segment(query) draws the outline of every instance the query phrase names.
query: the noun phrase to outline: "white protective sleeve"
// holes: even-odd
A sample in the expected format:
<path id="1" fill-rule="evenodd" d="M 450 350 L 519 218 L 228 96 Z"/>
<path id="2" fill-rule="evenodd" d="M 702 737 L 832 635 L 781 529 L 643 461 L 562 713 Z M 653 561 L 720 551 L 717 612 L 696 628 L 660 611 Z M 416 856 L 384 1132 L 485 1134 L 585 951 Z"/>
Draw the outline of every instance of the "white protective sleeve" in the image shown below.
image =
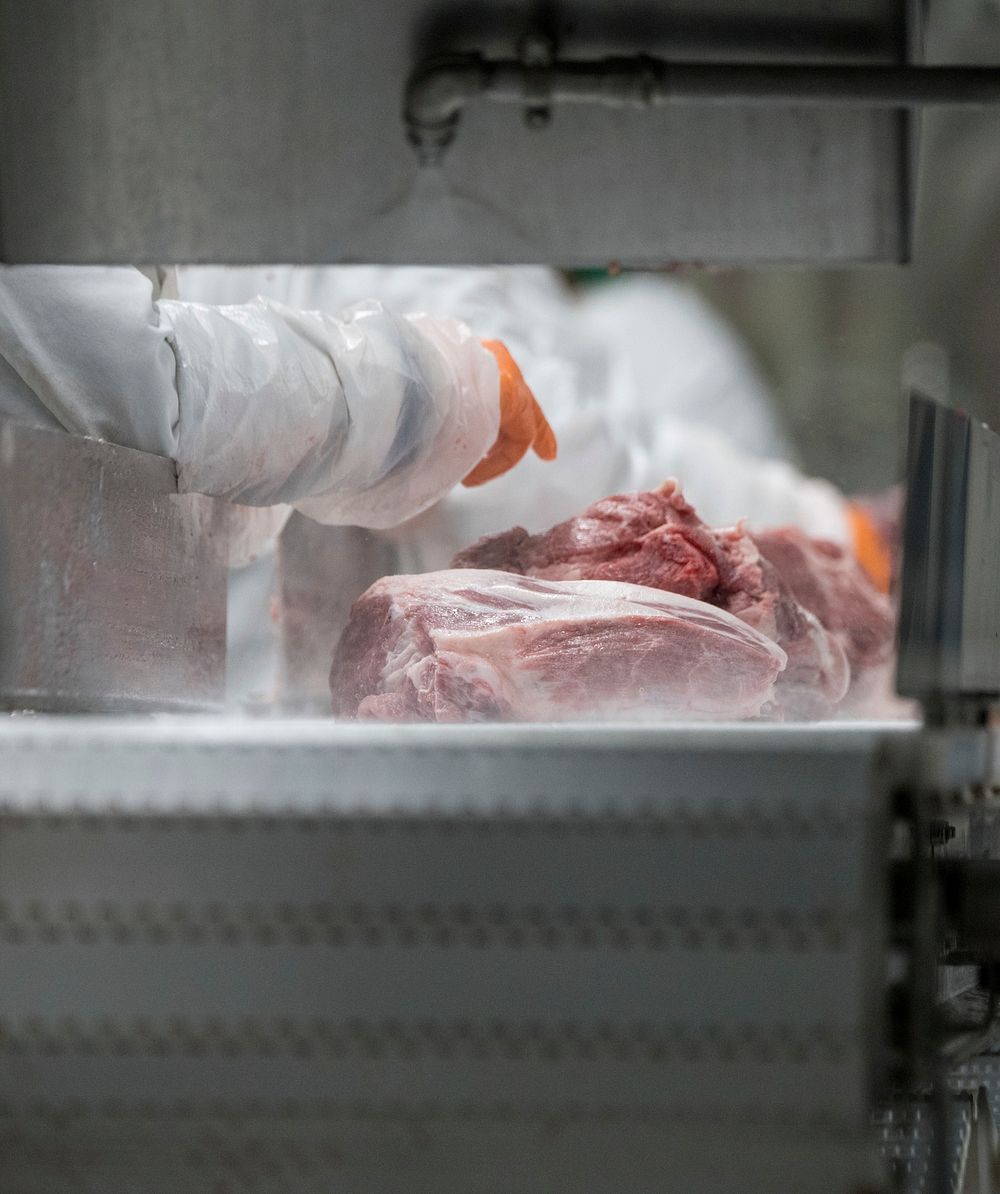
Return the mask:
<path id="1" fill-rule="evenodd" d="M 151 282 L 138 271 L 124 268 L 0 267 L 0 413 L 174 458 L 181 492 L 202 492 L 246 506 L 293 504 L 320 521 L 387 529 L 433 504 L 483 457 L 497 436 L 499 417 L 499 378 L 494 360 L 465 326 L 454 321 L 392 314 L 377 303 L 363 304 L 339 316 L 299 311 L 263 300 L 227 308 L 153 299 Z"/>
<path id="2" fill-rule="evenodd" d="M 496 438 L 499 422 L 499 378 L 494 360 L 463 324 L 420 316 L 399 317 L 375 302 L 361 304 L 340 316 L 314 311 L 300 311 L 261 299 L 241 306 L 213 307 L 175 301 L 159 304 L 177 359 L 180 431 L 176 456 L 181 490 L 209 493 L 246 505 L 293 504 L 317 521 L 388 529 L 439 500 L 484 456 Z"/>

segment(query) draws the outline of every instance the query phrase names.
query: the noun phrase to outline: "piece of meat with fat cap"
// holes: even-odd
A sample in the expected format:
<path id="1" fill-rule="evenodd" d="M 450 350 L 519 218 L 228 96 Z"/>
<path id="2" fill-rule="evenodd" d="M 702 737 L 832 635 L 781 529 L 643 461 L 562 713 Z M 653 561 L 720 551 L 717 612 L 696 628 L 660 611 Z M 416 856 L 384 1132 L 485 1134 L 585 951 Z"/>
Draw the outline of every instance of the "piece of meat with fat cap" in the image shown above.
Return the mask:
<path id="1" fill-rule="evenodd" d="M 786 718 L 814 718 L 828 715 L 843 698 L 850 682 L 850 669 L 841 639 L 800 603 L 742 524 L 715 531 L 702 522 L 673 479 L 654 491 L 607 497 L 547 531 L 533 536 L 520 527 L 482 539 L 455 557 L 454 567 L 488 567 L 552 579 L 603 579 L 642 584 L 706 601 L 732 613 L 779 644 L 787 652 L 788 664 L 777 685 L 778 704 Z"/>
<path id="2" fill-rule="evenodd" d="M 772 641 L 725 611 L 685 596 L 617 582 L 543 580 L 488 570 L 456 570 L 415 576 L 386 576 L 357 600 L 336 652 L 330 679 L 333 711 L 340 716 L 397 720 L 449 721 L 606 719 L 742 719 L 770 715 L 775 681 L 785 663 L 785 653 Z"/>
<path id="3" fill-rule="evenodd" d="M 808 609 L 843 646 L 851 670 L 851 684 L 840 711 L 853 716 L 912 717 L 912 709 L 893 695 L 893 667 L 896 618 L 890 598 L 878 590 L 850 552 L 829 541 L 811 538 L 796 527 L 784 527 L 757 533 L 753 536 L 763 555 L 804 608 Z"/>

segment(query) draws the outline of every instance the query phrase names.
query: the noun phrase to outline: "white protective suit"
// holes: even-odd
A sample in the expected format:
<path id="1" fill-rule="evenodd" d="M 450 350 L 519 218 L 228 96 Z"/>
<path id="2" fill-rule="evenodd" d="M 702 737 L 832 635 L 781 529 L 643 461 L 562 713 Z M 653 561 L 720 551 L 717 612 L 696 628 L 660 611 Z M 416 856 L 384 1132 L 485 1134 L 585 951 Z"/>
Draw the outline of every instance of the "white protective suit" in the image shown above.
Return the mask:
<path id="1" fill-rule="evenodd" d="M 455 490 L 394 534 L 404 572 L 446 567 L 455 552 L 480 536 L 520 524 L 532 531 L 544 529 L 607 494 L 654 487 L 671 475 L 680 479 L 690 500 L 709 524 L 726 525 L 744 517 L 757 526 L 796 524 L 814 535 L 848 543 L 850 534 L 843 496 L 829 483 L 804 477 L 790 462 L 792 454 L 749 357 L 732 334 L 692 291 L 661 278 L 625 277 L 577 300 L 552 270 L 525 267 L 484 269 L 353 267 L 299 268 L 187 267 L 177 271 L 180 295 L 206 303 L 245 302 L 259 292 L 296 308 L 337 310 L 372 295 L 399 310 L 421 310 L 436 318 L 458 317 L 482 335 L 506 343 L 544 409 L 560 443 L 557 461 L 543 463 L 530 453 L 513 471 L 480 488 Z"/>

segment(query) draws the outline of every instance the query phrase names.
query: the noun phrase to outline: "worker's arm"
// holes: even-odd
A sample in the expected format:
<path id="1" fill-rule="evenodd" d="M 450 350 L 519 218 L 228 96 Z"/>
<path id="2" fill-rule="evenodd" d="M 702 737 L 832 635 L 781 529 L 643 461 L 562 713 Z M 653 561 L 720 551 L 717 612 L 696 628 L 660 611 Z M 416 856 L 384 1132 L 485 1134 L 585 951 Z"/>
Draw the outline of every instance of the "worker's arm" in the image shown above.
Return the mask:
<path id="1" fill-rule="evenodd" d="M 262 300 L 240 306 L 216 307 L 171 301 L 154 302 L 150 281 L 132 269 L 29 267 L 0 269 L 0 354 L 9 377 L 0 379 L 0 411 L 24 418 L 35 403 L 36 421 L 174 458 L 182 491 L 203 492 L 245 505 L 294 504 L 318 520 L 386 528 L 427 508 L 470 472 L 509 434 L 522 435 L 523 416 L 500 418 L 505 393 L 494 349 L 487 349 L 460 323 L 421 316 L 401 317 L 368 303 L 340 316 L 298 311 Z"/>
<path id="2" fill-rule="evenodd" d="M 432 504 L 472 469 L 495 441 L 499 426 L 499 378 L 495 361 L 462 324 L 392 314 L 373 302 L 339 316 L 297 310 L 260 300 L 234 308 L 171 302 L 158 304 L 176 355 L 179 404 L 178 470 L 181 487 L 249 505 L 293 504 L 318 521 L 387 528 Z"/>

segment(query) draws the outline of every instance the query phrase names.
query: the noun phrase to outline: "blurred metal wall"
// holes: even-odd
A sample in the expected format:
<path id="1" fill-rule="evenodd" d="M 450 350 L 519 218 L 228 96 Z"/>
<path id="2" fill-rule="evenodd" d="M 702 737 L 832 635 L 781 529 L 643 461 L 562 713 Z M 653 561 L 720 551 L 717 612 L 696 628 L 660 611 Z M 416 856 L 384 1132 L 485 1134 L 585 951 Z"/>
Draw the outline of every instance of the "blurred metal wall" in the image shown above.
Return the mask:
<path id="1" fill-rule="evenodd" d="M 0 257 L 9 262 L 530 262 L 659 265 L 677 260 L 894 260 L 907 253 L 907 116 L 897 111 L 696 106 L 643 112 L 586 105 L 560 108 L 544 129 L 527 128 L 517 105 L 471 104 L 442 168 L 419 170 L 401 118 L 408 75 L 429 56 L 462 51 L 512 58 L 524 36 L 539 23 L 554 34 L 563 55 L 575 58 L 646 53 L 678 58 L 893 62 L 905 55 L 905 0 L 755 0 L 750 16 L 743 0 L 562 0 L 558 3 L 370 0 L 135 0 L 1 1 L 0 13 Z"/>

